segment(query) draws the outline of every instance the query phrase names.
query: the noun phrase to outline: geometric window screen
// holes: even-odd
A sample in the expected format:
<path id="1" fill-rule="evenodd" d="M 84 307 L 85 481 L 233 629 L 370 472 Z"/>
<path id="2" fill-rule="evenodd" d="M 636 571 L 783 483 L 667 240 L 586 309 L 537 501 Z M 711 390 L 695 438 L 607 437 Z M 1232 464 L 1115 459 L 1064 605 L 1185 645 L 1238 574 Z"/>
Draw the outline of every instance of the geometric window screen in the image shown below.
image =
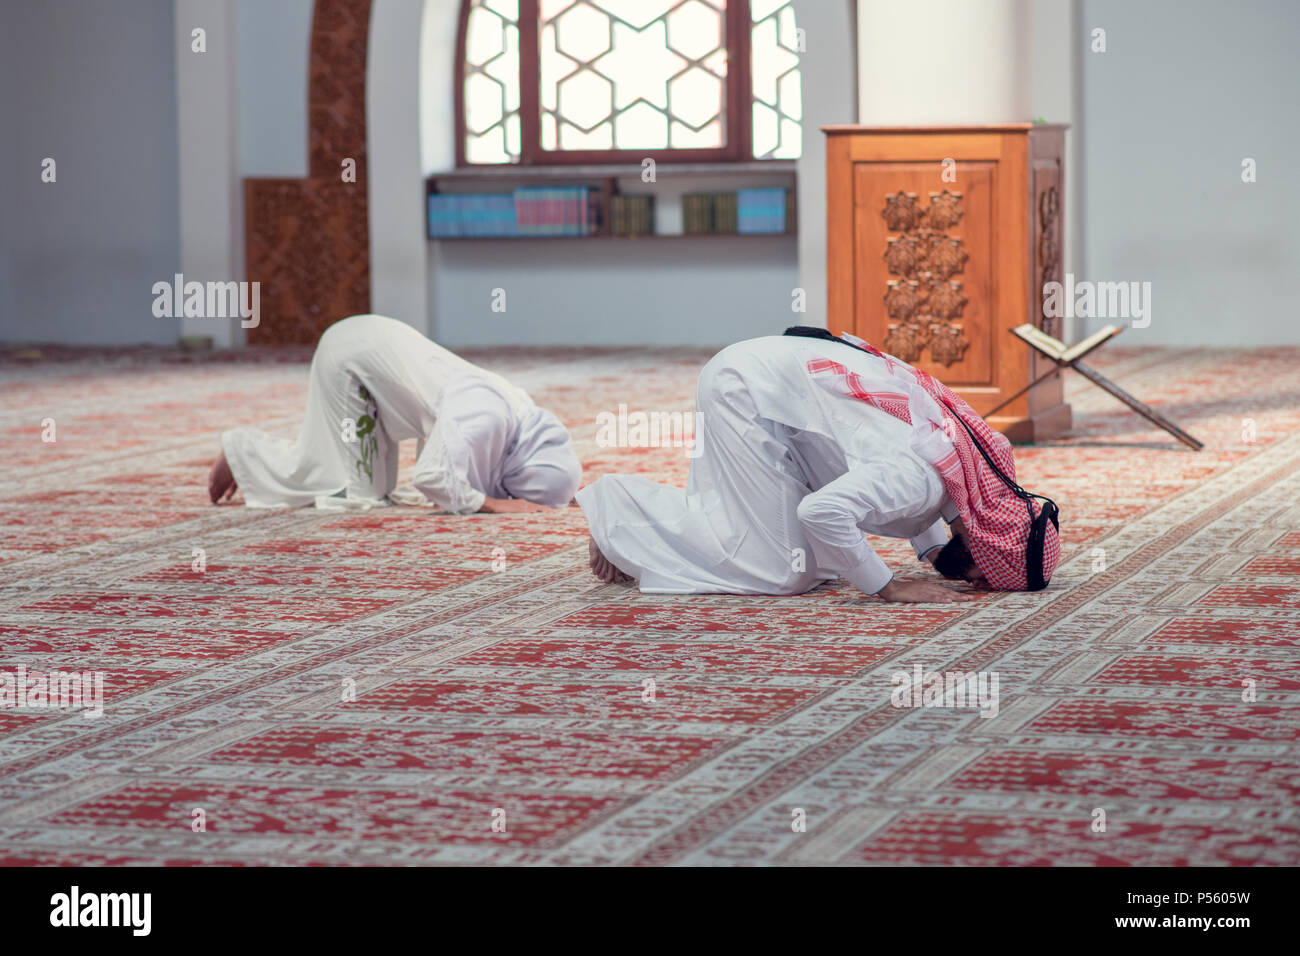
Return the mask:
<path id="1" fill-rule="evenodd" d="M 790 0 L 466 0 L 462 94 L 465 163 L 552 162 L 573 151 L 594 154 L 615 152 L 668 153 L 680 150 L 735 159 L 792 159 L 800 157 L 802 140 L 799 41 Z M 743 84 L 745 116 L 730 116 L 728 81 Z M 520 70 L 530 73 L 533 116 L 525 115 Z M 735 44 L 735 31 L 749 28 L 749 56 Z M 744 18 L 729 31 L 728 16 Z"/>
<path id="2" fill-rule="evenodd" d="M 465 157 L 469 163 L 510 163 L 520 161 L 522 137 L 520 113 L 519 0 L 471 0 L 465 35 L 463 99 L 465 130 Z"/>
<path id="3" fill-rule="evenodd" d="M 750 60 L 753 100 L 752 132 L 754 158 L 797 159 L 802 154 L 802 100 L 799 64 L 799 46 L 794 12 L 790 0 L 751 0 L 752 15 Z"/>
<path id="4" fill-rule="evenodd" d="M 725 0 L 550 0 L 541 4 L 540 41 L 541 142 L 543 150 L 610 149 L 656 150 L 690 148 L 720 148 L 726 144 L 725 96 L 727 71 Z"/>

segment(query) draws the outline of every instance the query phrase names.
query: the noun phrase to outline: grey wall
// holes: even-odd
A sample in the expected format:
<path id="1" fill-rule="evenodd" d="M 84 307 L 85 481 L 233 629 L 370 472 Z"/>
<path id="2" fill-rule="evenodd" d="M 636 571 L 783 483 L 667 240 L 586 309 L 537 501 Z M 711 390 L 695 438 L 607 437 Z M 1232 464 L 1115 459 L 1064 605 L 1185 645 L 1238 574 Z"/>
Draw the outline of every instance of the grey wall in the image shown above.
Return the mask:
<path id="1" fill-rule="evenodd" d="M 151 316 L 152 283 L 170 278 L 179 266 L 178 173 L 172 3 L 168 0 L 141 0 L 110 4 L 95 0 L 6 0 L 0 7 L 0 128 L 3 132 L 5 175 L 0 185 L 0 216 L 4 221 L 0 268 L 0 341 L 118 344 L 175 342 L 175 326 Z M 41 183 L 41 160 L 48 155 L 57 161 L 57 183 Z"/>
<path id="2" fill-rule="evenodd" d="M 304 177 L 308 174 L 307 142 L 308 71 L 313 0 L 238 0 L 236 14 L 237 101 L 240 173 L 242 177 Z"/>
<path id="3" fill-rule="evenodd" d="M 13 214 L 16 210 L 12 193 L 16 178 L 13 160 L 15 140 L 11 135 L 0 136 L 0 341 L 4 340 L 15 325 L 13 298 L 14 294 L 12 265 L 11 234 L 13 226 Z M 14 117 L 14 80 L 12 74 L 15 55 L 14 50 L 18 42 L 16 34 L 7 28 L 7 19 L 0 13 L 0 130 L 8 127 Z"/>
<path id="4" fill-rule="evenodd" d="M 798 163 L 798 249 L 800 285 L 807 292 L 807 314 L 791 316 L 792 323 L 829 327 L 832 318 L 827 311 L 827 265 L 826 138 L 820 128 L 825 125 L 849 124 L 857 121 L 856 3 L 852 0 L 795 0 L 797 24 L 804 30 L 807 47 L 800 64 L 801 73 L 803 120 L 803 151 Z"/>
<path id="5" fill-rule="evenodd" d="M 434 336 L 449 347 L 486 344 L 618 344 L 717 345 L 781 330 L 792 323 L 791 292 L 799 283 L 795 237 L 685 238 L 630 240 L 484 240 L 430 243 L 434 301 Z M 492 293 L 497 287 L 506 291 L 506 312 L 492 312 Z"/>
<path id="6" fill-rule="evenodd" d="M 1096 281 L 1151 281 L 1152 315 L 1150 328 L 1126 330 L 1121 343 L 1256 345 L 1300 342 L 1291 284 L 1300 271 L 1300 181 L 1294 176 L 1294 157 L 1300 154 L 1300 125 L 1296 121 L 1296 92 L 1300 87 L 1300 5 L 1292 0 L 1247 0 L 1230 4 L 1215 0 L 1082 0 L 1080 45 L 1083 250 L 1081 277 Z M 1241 161 L 1247 156 L 1258 161 L 1258 182 L 1246 185 L 1241 179 Z M 1106 29 L 1107 53 L 1089 52 L 1091 30 Z"/>

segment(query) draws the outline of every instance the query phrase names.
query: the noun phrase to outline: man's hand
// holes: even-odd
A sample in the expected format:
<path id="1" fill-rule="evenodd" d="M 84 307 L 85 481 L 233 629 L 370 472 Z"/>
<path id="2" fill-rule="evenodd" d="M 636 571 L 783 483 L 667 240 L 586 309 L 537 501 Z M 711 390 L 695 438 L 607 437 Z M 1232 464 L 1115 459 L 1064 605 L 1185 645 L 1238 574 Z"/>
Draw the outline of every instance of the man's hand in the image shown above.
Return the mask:
<path id="1" fill-rule="evenodd" d="M 546 506 L 521 499 L 498 499 L 486 497 L 483 506 L 479 509 L 481 513 L 498 514 L 511 514 L 543 512 L 551 509 Z"/>
<path id="2" fill-rule="evenodd" d="M 937 582 L 921 580 L 910 581 L 894 579 L 876 594 L 886 601 L 904 603 L 952 603 L 976 600 L 976 595 L 957 591 Z"/>

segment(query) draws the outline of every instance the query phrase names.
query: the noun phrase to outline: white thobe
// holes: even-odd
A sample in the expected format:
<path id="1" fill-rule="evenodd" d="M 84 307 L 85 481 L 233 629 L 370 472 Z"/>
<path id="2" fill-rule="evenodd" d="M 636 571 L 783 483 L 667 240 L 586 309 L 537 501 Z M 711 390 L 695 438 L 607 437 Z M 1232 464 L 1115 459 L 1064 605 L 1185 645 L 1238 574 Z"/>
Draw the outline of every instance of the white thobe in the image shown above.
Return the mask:
<path id="1" fill-rule="evenodd" d="M 225 431 L 221 440 L 231 471 L 249 507 L 272 507 L 309 505 L 366 507 L 386 504 L 396 485 L 399 441 L 413 438 L 420 442 L 412 483 L 432 503 L 457 515 L 479 511 L 487 497 L 522 497 L 558 508 L 569 503 L 580 481 L 580 467 L 564 427 L 550 412 L 537 408 L 525 391 L 441 347 L 401 321 L 378 315 L 359 315 L 334 323 L 321 337 L 311 365 L 306 415 L 295 442 L 247 427 Z"/>
<path id="2" fill-rule="evenodd" d="M 866 403 L 815 384 L 804 363 L 822 356 L 875 379 L 886 375 L 883 359 L 839 343 L 804 337 L 770 336 L 733 344 L 713 358 L 702 371 L 697 387 L 695 453 L 685 491 L 656 484 L 637 476 L 606 476 L 577 494 L 596 544 L 612 563 L 637 580 L 643 593 L 801 594 L 823 580 L 841 575 L 866 593 L 874 594 L 891 581 L 892 572 L 863 535 L 910 538 L 918 559 L 949 540 L 945 522 L 958 518 L 937 471 L 911 449 L 911 425 Z"/>

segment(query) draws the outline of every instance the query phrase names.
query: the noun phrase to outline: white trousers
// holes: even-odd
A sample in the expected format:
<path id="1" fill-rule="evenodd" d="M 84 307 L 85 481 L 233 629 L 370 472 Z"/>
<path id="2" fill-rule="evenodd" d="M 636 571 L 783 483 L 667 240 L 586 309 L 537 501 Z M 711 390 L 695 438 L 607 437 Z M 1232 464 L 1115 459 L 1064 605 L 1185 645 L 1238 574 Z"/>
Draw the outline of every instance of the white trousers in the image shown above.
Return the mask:
<path id="1" fill-rule="evenodd" d="M 251 428 L 237 428 L 222 434 L 222 446 L 235 479 L 249 507 L 340 506 L 365 507 L 382 505 L 396 486 L 399 445 L 385 433 L 380 412 L 360 381 L 340 365 L 341 357 L 331 345 L 332 337 L 324 336 L 311 364 L 306 414 L 295 442 Z"/>
<path id="2" fill-rule="evenodd" d="M 813 549 L 797 517 L 798 504 L 811 490 L 789 452 L 779 425 L 759 419 L 753 399 L 736 371 L 711 362 L 702 372 L 697 386 L 696 447 L 686 490 L 660 485 L 638 476 L 605 476 L 576 495 L 599 549 L 617 568 L 638 579 L 640 591 L 651 593 L 798 594 L 835 575 L 817 572 Z"/>

